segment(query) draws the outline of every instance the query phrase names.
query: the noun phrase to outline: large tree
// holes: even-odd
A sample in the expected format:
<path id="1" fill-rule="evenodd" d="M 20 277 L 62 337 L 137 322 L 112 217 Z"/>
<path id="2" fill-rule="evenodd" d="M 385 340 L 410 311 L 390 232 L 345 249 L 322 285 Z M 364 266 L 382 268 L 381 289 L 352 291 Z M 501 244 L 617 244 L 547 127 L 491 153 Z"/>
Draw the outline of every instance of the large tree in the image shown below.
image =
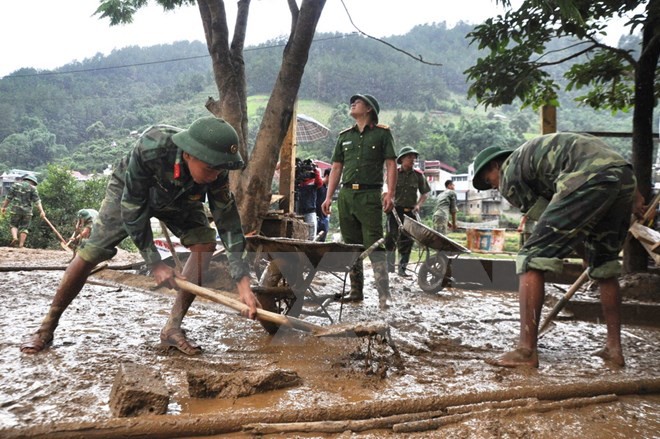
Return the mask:
<path id="1" fill-rule="evenodd" d="M 239 148 L 247 163 L 246 169 L 233 175 L 232 182 L 245 230 L 259 230 L 260 218 L 268 209 L 271 193 L 271 185 L 280 149 L 295 111 L 295 103 L 317 24 L 325 4 L 325 0 L 302 0 L 299 6 L 296 0 L 287 0 L 291 16 L 290 36 L 284 49 L 280 70 L 265 111 L 252 153 L 248 156 L 247 148 L 248 128 L 247 95 L 246 79 L 243 52 L 247 28 L 250 0 L 239 0 L 233 35 L 230 40 L 225 2 L 221 0 L 154 0 L 167 11 L 185 5 L 198 4 L 218 91 L 218 99 L 209 98 L 205 106 L 214 114 L 227 120 L 237 131 L 241 140 Z M 148 0 L 102 0 L 97 12 L 103 18 L 109 18 L 111 25 L 130 23 L 135 12 L 147 4 Z"/>
<path id="2" fill-rule="evenodd" d="M 640 191 L 649 200 L 652 186 L 653 140 L 653 112 L 660 90 L 656 73 L 660 51 L 660 0 L 637 1 L 629 0 L 524 0 L 518 9 L 509 9 L 505 14 L 489 19 L 468 35 L 477 46 L 490 52 L 466 71 L 471 84 L 468 93 L 484 105 L 498 106 L 512 103 L 517 98 L 525 106 L 540 107 L 544 105 L 558 106 L 559 82 L 548 71 L 553 65 L 570 62 L 572 66 L 565 75 L 565 89 L 586 90 L 579 100 L 595 109 L 627 110 L 633 106 L 632 149 L 632 160 Z M 609 20 L 622 16 L 630 16 L 626 26 L 632 31 L 641 30 L 641 42 L 636 48 L 613 47 L 602 42 Z M 642 247 L 634 240 L 629 240 L 625 250 L 625 267 L 627 271 L 647 270 L 648 257 Z M 550 49 L 558 38 L 571 38 L 571 44 L 563 44 L 560 52 Z M 507 7 L 511 7 L 509 0 L 495 0 Z"/>

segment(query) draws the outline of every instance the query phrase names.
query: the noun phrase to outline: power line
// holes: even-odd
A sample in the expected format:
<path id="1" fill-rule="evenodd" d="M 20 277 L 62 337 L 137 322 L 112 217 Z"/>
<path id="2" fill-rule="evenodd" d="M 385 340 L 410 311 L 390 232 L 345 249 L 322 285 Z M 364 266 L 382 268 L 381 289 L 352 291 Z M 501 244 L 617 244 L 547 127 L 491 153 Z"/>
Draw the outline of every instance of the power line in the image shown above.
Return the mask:
<path id="1" fill-rule="evenodd" d="M 62 71 L 52 71 L 23 74 L 18 74 L 4 77 L 3 79 L 12 78 L 42 77 L 64 75 L 68 74 L 93 72 L 145 66 L 192 60 L 205 58 L 209 58 L 210 54 L 201 55 L 163 60 L 154 61 L 120 65 L 103 67 L 99 67 Z M 243 52 L 249 52 L 253 51 L 270 49 L 280 47 L 284 47 L 287 43 L 276 44 L 246 48 Z M 337 36 L 322 38 L 313 40 L 313 43 L 345 38 L 350 37 L 357 36 L 357 33 L 351 33 Z"/>

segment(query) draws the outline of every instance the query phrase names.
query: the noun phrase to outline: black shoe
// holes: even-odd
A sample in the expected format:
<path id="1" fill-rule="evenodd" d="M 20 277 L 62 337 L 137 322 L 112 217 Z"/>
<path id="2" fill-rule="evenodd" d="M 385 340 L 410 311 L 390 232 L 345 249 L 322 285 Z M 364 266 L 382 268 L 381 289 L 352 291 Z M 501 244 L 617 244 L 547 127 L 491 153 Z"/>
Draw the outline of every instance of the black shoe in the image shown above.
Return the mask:
<path id="1" fill-rule="evenodd" d="M 409 275 L 405 270 L 406 269 L 399 269 L 397 274 L 401 277 L 410 277 L 410 273 Z"/>

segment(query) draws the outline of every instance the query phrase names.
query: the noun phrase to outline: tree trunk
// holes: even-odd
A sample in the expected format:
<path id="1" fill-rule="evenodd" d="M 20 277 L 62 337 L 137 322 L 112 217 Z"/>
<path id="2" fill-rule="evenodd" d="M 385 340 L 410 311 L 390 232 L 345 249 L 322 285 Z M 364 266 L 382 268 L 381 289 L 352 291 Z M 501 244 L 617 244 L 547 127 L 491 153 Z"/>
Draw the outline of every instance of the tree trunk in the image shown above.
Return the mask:
<path id="1" fill-rule="evenodd" d="M 210 97 L 206 104 L 207 109 L 215 115 L 224 119 L 236 129 L 240 141 L 239 150 L 244 159 L 247 159 L 247 90 L 243 50 L 250 4 L 250 0 L 239 0 L 233 39 L 230 47 L 226 13 L 223 0 L 198 0 L 198 5 L 204 28 L 207 46 L 211 57 L 214 76 L 220 98 L 217 102 Z"/>
<path id="2" fill-rule="evenodd" d="M 632 161 L 639 190 L 647 202 L 651 199 L 652 179 L 653 147 L 653 133 L 654 85 L 656 68 L 660 54 L 660 35 L 656 30 L 660 19 L 650 6 L 658 4 L 658 0 L 649 1 L 647 20 L 644 27 L 641 55 L 635 73 L 635 102 L 633 116 Z M 624 248 L 624 272 L 648 271 L 648 255 L 640 243 L 634 239 L 627 239 Z"/>
<path id="3" fill-rule="evenodd" d="M 247 143 L 248 115 L 246 78 L 243 54 L 250 0 L 239 0 L 233 39 L 230 46 L 226 12 L 223 0 L 197 0 L 205 32 L 208 49 L 212 59 L 213 71 L 219 94 L 217 101 L 210 96 L 206 103 L 207 109 L 216 116 L 223 118 L 236 129 L 240 140 L 239 150 L 247 164 L 244 171 L 233 171 L 231 187 L 236 196 L 244 231 L 260 230 L 261 216 L 267 212 L 271 195 L 271 185 L 281 146 L 294 114 L 294 106 L 318 21 L 325 4 L 325 0 L 303 0 L 299 10 L 295 0 L 288 0 L 292 18 L 291 34 L 284 51 L 282 65 L 264 115 L 252 154 L 248 158 Z"/>
<path id="4" fill-rule="evenodd" d="M 294 0 L 289 0 L 292 17 L 292 28 L 289 40 L 284 50 L 282 65 L 266 108 L 253 151 L 246 169 L 240 175 L 234 190 L 237 199 L 244 230 L 259 230 L 261 223 L 261 216 L 267 212 L 269 205 L 273 175 L 279 156 L 280 149 L 294 114 L 295 103 L 307 60 L 309 51 L 321 13 L 325 4 L 325 0 L 303 0 L 299 11 Z"/>

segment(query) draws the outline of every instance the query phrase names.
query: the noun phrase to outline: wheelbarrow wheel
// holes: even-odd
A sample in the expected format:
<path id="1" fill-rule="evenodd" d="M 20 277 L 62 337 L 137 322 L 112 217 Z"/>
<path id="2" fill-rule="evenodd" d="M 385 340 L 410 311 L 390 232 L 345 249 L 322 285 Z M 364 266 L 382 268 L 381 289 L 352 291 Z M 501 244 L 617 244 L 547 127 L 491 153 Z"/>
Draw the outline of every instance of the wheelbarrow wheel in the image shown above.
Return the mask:
<path id="1" fill-rule="evenodd" d="M 449 263 L 449 259 L 443 254 L 437 253 L 426 260 L 420 267 L 418 274 L 418 284 L 422 291 L 429 293 L 435 293 L 440 291 L 446 284 L 446 276 Z"/>

